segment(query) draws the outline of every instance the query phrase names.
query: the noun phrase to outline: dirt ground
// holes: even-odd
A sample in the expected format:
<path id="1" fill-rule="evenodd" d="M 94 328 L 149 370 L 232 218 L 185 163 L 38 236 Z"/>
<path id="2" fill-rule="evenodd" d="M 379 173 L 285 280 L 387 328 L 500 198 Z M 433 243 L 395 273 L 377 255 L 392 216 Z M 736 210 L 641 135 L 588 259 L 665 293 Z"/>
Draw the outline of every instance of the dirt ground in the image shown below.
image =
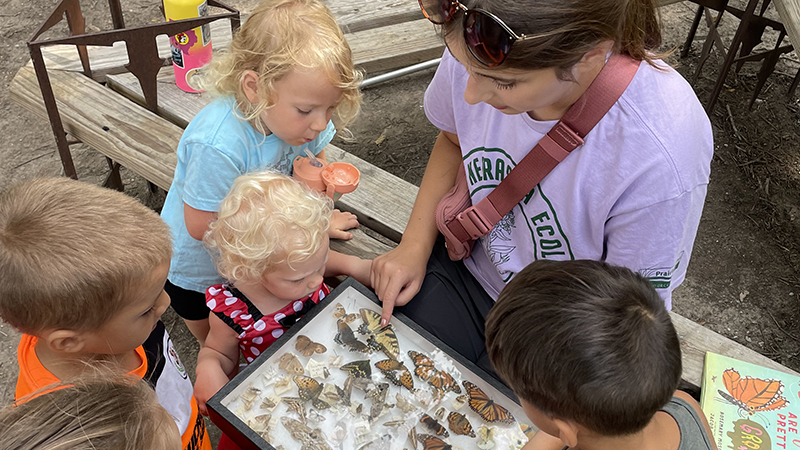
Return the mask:
<path id="1" fill-rule="evenodd" d="M 675 293 L 674 310 L 795 370 L 800 370 L 800 310 L 796 305 L 800 290 L 800 156 L 797 143 L 800 126 L 800 101 L 785 94 L 799 66 L 794 52 L 783 56 L 751 112 L 746 108 L 756 80 L 757 63 L 746 65 L 738 76 L 730 75 L 715 110 L 710 114 L 716 142 L 708 196 L 687 279 Z M 52 0 L 5 0 L 0 11 L 0 137 L 0 191 L 14 182 L 36 176 L 61 174 L 61 166 L 49 124 L 12 103 L 6 88 L 19 67 L 29 59 L 25 42 L 56 2 Z M 419 183 L 437 130 L 426 121 L 422 107 L 422 94 L 434 71 L 430 70 L 365 90 L 363 113 L 352 127 L 355 142 L 333 141 L 337 145 L 413 183 Z M 15 352 L 19 334 L 0 322 L 0 405 L 12 401 L 17 370 Z M 684 1 L 662 8 L 666 51 L 682 44 L 696 7 Z M 82 144 L 72 149 L 81 180 L 101 184 L 108 169 L 103 156 Z M 159 0 L 127 0 L 122 3 L 129 26 L 157 21 Z M 197 348 L 183 325 L 170 310 L 164 319 L 188 366 L 192 367 Z M 700 99 L 705 102 L 722 60 L 716 52 L 709 60 L 694 85 Z M 104 0 L 83 1 L 90 30 L 106 29 L 110 26 Z M 668 59 L 688 80 L 693 75 L 706 30 L 702 25 L 689 57 Z M 147 198 L 144 180 L 128 171 L 122 172 L 127 192 L 158 208 L 160 199 Z M 723 20 L 724 38 L 728 43 L 738 22 L 729 16 Z M 254 0 L 232 1 L 245 12 L 253 7 Z M 768 33 L 767 39 L 775 39 L 776 33 Z"/>

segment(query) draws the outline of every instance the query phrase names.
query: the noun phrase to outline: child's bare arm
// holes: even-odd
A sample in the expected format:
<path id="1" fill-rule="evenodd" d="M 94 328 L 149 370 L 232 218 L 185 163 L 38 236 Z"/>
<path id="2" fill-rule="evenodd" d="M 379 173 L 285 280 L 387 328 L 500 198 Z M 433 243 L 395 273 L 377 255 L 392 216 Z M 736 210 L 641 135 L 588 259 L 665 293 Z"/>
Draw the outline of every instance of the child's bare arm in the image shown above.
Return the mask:
<path id="1" fill-rule="evenodd" d="M 188 233 L 195 239 L 202 241 L 204 234 L 208 229 L 211 222 L 216 219 L 217 212 L 198 210 L 184 203 L 184 219 Z"/>
<path id="2" fill-rule="evenodd" d="M 329 257 L 326 267 L 325 276 L 349 275 L 365 286 L 370 287 L 370 273 L 372 260 L 366 260 L 350 255 L 346 255 L 335 251 L 331 251 Z"/>
<path id="3" fill-rule="evenodd" d="M 194 389 L 194 395 L 197 400 L 200 413 L 207 415 L 206 403 L 219 389 L 225 385 L 236 372 L 239 358 L 238 337 L 234 331 L 215 315 L 211 314 L 209 318 L 210 330 L 203 347 L 198 354 L 196 372 L 197 377 Z"/>
<path id="4" fill-rule="evenodd" d="M 357 218 L 354 214 L 347 212 L 343 212 L 335 208 L 332 213 L 329 234 L 330 238 L 348 240 L 353 238 L 352 233 L 345 231 L 358 227 L 359 225 Z"/>

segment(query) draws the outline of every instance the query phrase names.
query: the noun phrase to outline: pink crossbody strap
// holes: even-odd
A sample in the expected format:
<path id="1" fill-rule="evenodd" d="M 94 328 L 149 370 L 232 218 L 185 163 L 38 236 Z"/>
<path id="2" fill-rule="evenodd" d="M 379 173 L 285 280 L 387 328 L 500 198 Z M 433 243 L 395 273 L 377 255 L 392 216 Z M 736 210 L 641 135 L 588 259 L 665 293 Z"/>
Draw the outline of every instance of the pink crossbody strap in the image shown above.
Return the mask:
<path id="1" fill-rule="evenodd" d="M 617 101 L 630 83 L 639 67 L 640 63 L 626 55 L 613 55 L 584 93 L 559 121 L 536 145 L 489 195 L 477 204 L 466 209 L 446 225 L 461 242 L 484 236 L 535 186 L 560 162 L 573 150 L 584 143 L 583 139 L 594 127 Z"/>

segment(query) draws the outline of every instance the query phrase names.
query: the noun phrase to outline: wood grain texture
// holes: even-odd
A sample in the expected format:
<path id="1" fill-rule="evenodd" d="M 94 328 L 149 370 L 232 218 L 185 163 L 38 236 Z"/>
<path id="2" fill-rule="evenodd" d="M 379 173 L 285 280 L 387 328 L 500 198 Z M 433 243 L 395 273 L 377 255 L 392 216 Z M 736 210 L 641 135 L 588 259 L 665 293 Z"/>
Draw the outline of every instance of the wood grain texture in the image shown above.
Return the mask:
<path id="1" fill-rule="evenodd" d="M 175 148 L 183 130 L 170 122 L 123 98 L 113 91 L 78 73 L 67 71 L 50 71 L 49 75 L 61 117 L 65 128 L 70 134 L 161 187 L 167 190 L 171 183 L 177 161 Z M 23 66 L 14 78 L 9 88 L 13 100 L 46 120 L 42 125 L 46 126 L 47 117 L 34 69 Z"/>
<path id="2" fill-rule="evenodd" d="M 683 380 L 696 387 L 701 387 L 705 353 L 709 351 L 748 362 L 782 371 L 796 376 L 800 374 L 742 345 L 671 311 L 671 317 L 679 337 L 681 345 L 683 368 Z"/>

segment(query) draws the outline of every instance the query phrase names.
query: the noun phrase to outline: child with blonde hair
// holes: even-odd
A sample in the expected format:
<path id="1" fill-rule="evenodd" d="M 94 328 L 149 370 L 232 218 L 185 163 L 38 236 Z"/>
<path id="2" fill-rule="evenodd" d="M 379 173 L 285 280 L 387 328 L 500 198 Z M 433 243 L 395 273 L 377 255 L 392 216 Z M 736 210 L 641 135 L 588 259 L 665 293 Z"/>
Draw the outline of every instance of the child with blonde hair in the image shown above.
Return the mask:
<path id="1" fill-rule="evenodd" d="M 308 150 L 324 159 L 324 148 L 334 136 L 337 127 L 344 127 L 357 115 L 360 104 L 360 74 L 354 69 L 351 51 L 338 25 L 328 9 L 319 0 L 265 0 L 253 12 L 235 36 L 227 54 L 213 62 L 207 83 L 210 89 L 222 95 L 203 109 L 186 128 L 177 149 L 178 161 L 174 178 L 161 214 L 171 228 L 174 241 L 174 254 L 166 288 L 172 299 L 172 305 L 202 345 L 208 330 L 208 313 L 203 294 L 208 286 L 223 282 L 201 242 L 209 223 L 215 219 L 220 204 L 237 176 L 253 171 L 270 170 L 291 175 L 293 159 Z M 354 215 L 333 210 L 330 237 L 349 239 L 351 234 L 343 231 L 358 225 Z"/>
<path id="2" fill-rule="evenodd" d="M 204 241 L 216 256 L 218 270 L 229 282 L 209 287 L 206 292 L 207 306 L 212 312 L 208 337 L 198 357 L 195 393 L 202 411 L 206 410 L 204 403 L 237 373 L 240 350 L 249 363 L 330 292 L 322 277 L 343 274 L 352 276 L 361 283 L 368 284 L 371 261 L 329 250 L 329 235 L 331 201 L 322 194 L 314 192 L 290 177 L 272 172 L 263 172 L 238 177 L 230 192 L 220 205 L 218 219 L 212 223 Z"/>
<path id="3" fill-rule="evenodd" d="M 191 383 L 160 318 L 169 305 L 169 297 L 164 290 L 171 254 L 169 229 L 156 213 L 122 193 L 65 178 L 32 179 L 11 187 L 0 196 L 0 318 L 23 333 L 17 351 L 19 370 L 15 396 L 17 400 L 46 388 L 84 375 L 98 365 L 108 365 L 131 376 L 145 380 L 154 388 L 160 403 L 171 415 L 181 434 L 183 449 L 211 450 L 203 419 L 199 415 Z"/>
<path id="4" fill-rule="evenodd" d="M 173 419 L 159 403 L 155 392 L 143 381 L 135 378 L 117 379 L 91 377 L 60 386 L 25 402 L 20 401 L 0 410 L 0 450 L 177 450 L 181 449 L 181 439 Z"/>

